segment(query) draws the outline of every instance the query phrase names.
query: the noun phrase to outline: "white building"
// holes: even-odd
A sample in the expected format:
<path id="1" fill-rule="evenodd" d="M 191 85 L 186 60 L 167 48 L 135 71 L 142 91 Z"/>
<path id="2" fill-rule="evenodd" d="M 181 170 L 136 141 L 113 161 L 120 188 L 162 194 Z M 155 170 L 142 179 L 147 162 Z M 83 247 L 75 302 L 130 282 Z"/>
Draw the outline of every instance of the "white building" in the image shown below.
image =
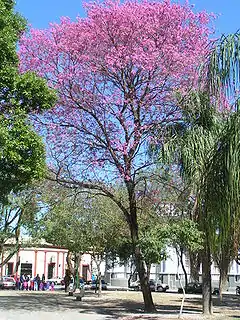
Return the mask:
<path id="1" fill-rule="evenodd" d="M 176 253 L 174 249 L 169 247 L 168 250 L 167 259 L 163 261 L 159 264 L 153 264 L 151 268 L 150 278 L 158 282 L 167 283 L 171 289 L 177 289 L 180 285 L 180 280 L 184 285 L 184 274 L 180 264 L 179 265 L 178 259 Z M 105 276 L 107 281 L 113 285 L 118 285 L 122 282 L 127 287 L 127 281 L 131 273 L 130 266 L 127 265 L 123 266 L 118 266 L 118 265 L 108 270 Z M 234 260 L 230 266 L 228 277 L 228 288 L 235 290 L 236 286 L 240 284 L 240 266 Z M 218 287 L 219 281 L 219 271 L 217 267 L 212 263 L 212 283 L 213 287 Z M 184 263 L 188 276 L 188 281 L 191 281 L 190 276 L 190 263 L 188 258 L 184 255 Z M 201 268 L 200 270 L 200 281 L 201 279 Z"/>
<path id="2" fill-rule="evenodd" d="M 18 276 L 22 274 L 26 274 L 34 277 L 38 274 L 41 278 L 44 273 L 45 279 L 47 279 L 54 277 L 64 277 L 67 266 L 66 260 L 68 251 L 67 249 L 52 245 L 42 241 L 42 244 L 34 247 L 26 244 L 0 269 L 0 275 L 11 275 Z M 150 278 L 156 281 L 160 281 L 168 284 L 171 289 L 175 289 L 180 286 L 179 279 L 180 277 L 184 284 L 183 270 L 182 269 L 178 262 L 177 256 L 173 248 L 168 248 L 168 258 L 159 264 L 153 264 L 151 268 Z M 107 265 L 104 261 L 101 266 L 101 272 L 108 284 L 115 286 L 128 287 L 128 280 L 131 274 L 131 269 L 129 265 L 124 265 L 114 264 L 112 268 L 107 268 Z M 91 280 L 93 274 L 97 275 L 97 268 L 90 254 L 83 254 L 80 266 L 80 276 L 87 280 Z M 230 288 L 234 288 L 240 283 L 240 265 L 233 261 L 230 267 L 228 279 L 228 285 Z M 218 286 L 219 276 L 219 270 L 212 264 L 212 276 L 213 286 Z M 189 260 L 184 256 L 184 262 L 188 275 L 190 281 L 190 269 Z M 7 255 L 7 247 L 11 247 L 11 244 L 6 246 L 5 250 L 2 254 L 1 260 L 2 262 Z"/>

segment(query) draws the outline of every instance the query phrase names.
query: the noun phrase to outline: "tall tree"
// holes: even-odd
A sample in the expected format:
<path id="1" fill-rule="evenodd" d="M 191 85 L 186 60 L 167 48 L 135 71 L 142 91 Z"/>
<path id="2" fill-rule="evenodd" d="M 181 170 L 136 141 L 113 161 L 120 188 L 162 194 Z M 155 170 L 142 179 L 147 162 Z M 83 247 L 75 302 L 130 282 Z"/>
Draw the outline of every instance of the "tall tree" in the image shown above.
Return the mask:
<path id="1" fill-rule="evenodd" d="M 0 201 L 5 202 L 10 192 L 15 192 L 24 187 L 28 183 L 43 176 L 45 171 L 45 149 L 41 139 L 34 131 L 28 120 L 27 115 L 45 110 L 52 106 L 55 100 L 55 93 L 48 88 L 44 80 L 31 73 L 20 74 L 18 68 L 19 63 L 16 49 L 17 41 L 26 28 L 26 22 L 19 14 L 14 12 L 14 1 L 4 0 L 0 0 Z"/>
<path id="2" fill-rule="evenodd" d="M 238 174 L 239 144 L 239 109 L 238 105 L 239 71 L 239 34 L 221 38 L 215 45 L 215 49 L 211 52 L 203 82 L 205 91 L 192 92 L 184 101 L 186 118 L 178 136 L 178 142 L 180 146 L 179 157 L 183 173 L 194 187 L 198 212 L 198 220 L 202 229 L 205 233 L 204 249 L 202 256 L 203 288 L 203 313 L 212 313 L 211 284 L 211 261 L 214 256 L 220 269 L 220 293 L 227 275 L 230 262 L 237 255 L 239 243 L 239 229 L 237 221 L 239 221 L 239 197 L 238 190 L 239 178 Z M 178 153 L 174 151 L 175 156 Z"/>
<path id="3" fill-rule="evenodd" d="M 151 129 L 157 126 L 164 128 L 167 123 L 177 121 L 181 116 L 172 93 L 178 88 L 184 91 L 191 87 L 196 77 L 196 69 L 208 51 L 209 16 L 206 12 L 194 13 L 189 5 L 172 4 L 168 1 L 158 2 L 154 1 L 130 2 L 107 1 L 102 3 L 87 4 L 87 18 L 78 18 L 76 22 L 72 22 L 67 18 L 63 18 L 60 24 L 55 24 L 46 30 L 32 30 L 21 39 L 20 47 L 21 65 L 22 71 L 31 70 L 46 78 L 50 86 L 58 89 L 59 101 L 53 112 L 46 115 L 44 119 L 48 126 L 46 139 L 50 141 L 49 147 L 53 147 L 52 154 L 54 158 L 52 168 L 59 182 L 87 190 L 93 189 L 99 194 L 109 197 L 118 205 L 128 222 L 137 270 L 139 275 L 144 299 L 145 310 L 150 312 L 155 310 L 150 290 L 143 256 L 138 243 L 139 239 L 137 201 L 137 185 L 147 174 L 147 169 L 153 164 L 146 155 L 147 139 L 155 139 L 150 134 Z M 124 205 L 112 187 L 117 181 L 121 181 L 128 195 L 128 203 Z"/>
<path id="4" fill-rule="evenodd" d="M 1 268 L 12 257 L 19 248 L 20 232 L 21 227 L 29 213 L 29 204 L 32 200 L 32 190 L 26 190 L 32 182 L 41 178 L 45 175 L 46 171 L 45 158 L 45 148 L 41 138 L 36 133 L 28 118 L 28 115 L 45 110 L 51 107 L 55 100 L 55 93 L 48 88 L 45 81 L 32 73 L 20 74 L 18 67 L 19 63 L 16 49 L 17 43 L 19 38 L 26 28 L 26 22 L 19 14 L 14 12 L 14 1 L 8 0 L 0 0 L 0 250 L 2 259 L 0 263 Z M 10 251 L 6 250 L 6 242 L 11 238 L 15 239 L 15 244 L 12 246 Z M 31 207 L 32 215 L 35 211 Z"/>

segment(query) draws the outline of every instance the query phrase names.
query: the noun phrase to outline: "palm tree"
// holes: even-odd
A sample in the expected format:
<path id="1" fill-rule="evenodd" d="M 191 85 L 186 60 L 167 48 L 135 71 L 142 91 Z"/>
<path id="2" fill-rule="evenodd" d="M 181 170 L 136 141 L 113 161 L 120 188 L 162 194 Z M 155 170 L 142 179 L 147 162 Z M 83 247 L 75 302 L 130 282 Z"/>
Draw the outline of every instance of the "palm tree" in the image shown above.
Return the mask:
<path id="1" fill-rule="evenodd" d="M 239 162 L 240 156 L 240 119 L 238 93 L 239 95 L 240 63 L 240 34 L 236 33 L 228 36 L 222 36 L 216 44 L 211 54 L 207 67 L 207 91 L 221 114 L 221 121 L 220 130 L 216 131 L 218 136 L 213 145 L 206 168 L 202 178 L 201 187 L 201 197 L 204 202 L 206 223 L 208 227 L 208 245 L 210 253 L 216 261 L 220 271 L 220 296 L 222 296 L 222 289 L 227 277 L 230 262 L 237 256 L 240 237 L 239 223 L 240 217 L 240 192 L 239 194 L 240 172 Z M 211 313 L 211 305 L 205 305 L 205 313 L 207 313 L 207 308 Z"/>
<path id="2" fill-rule="evenodd" d="M 213 257 L 220 268 L 220 291 L 221 291 L 228 272 L 230 262 L 237 254 L 240 237 L 239 221 L 240 217 L 240 195 L 239 190 L 240 176 L 240 112 L 238 106 L 238 92 L 240 75 L 240 34 L 235 34 L 220 38 L 214 46 L 200 78 L 200 90 L 192 91 L 187 97 L 181 98 L 181 104 L 184 121 L 176 128 L 171 127 L 170 132 L 171 140 L 161 149 L 163 158 L 168 159 L 173 157 L 179 162 L 184 179 L 191 185 L 196 198 L 196 203 L 195 207 L 197 214 L 196 218 L 205 234 L 205 242 L 202 257 L 203 297 L 203 312 L 207 314 L 212 313 L 211 282 L 211 261 Z"/>

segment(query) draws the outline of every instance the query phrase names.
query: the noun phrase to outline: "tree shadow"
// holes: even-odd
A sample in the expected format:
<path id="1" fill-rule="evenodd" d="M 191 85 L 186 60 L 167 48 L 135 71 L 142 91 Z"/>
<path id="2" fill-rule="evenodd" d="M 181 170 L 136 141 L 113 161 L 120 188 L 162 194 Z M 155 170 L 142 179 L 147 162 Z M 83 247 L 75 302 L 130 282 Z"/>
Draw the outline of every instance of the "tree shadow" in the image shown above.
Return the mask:
<path id="1" fill-rule="evenodd" d="M 48 312 L 57 312 L 74 311 L 80 314 L 87 314 L 94 313 L 100 315 L 104 315 L 106 319 L 119 319 L 126 316 L 132 315 L 139 316 L 145 314 L 143 308 L 143 303 L 130 298 L 128 299 L 121 299 L 117 297 L 113 297 L 108 293 L 103 295 L 103 298 L 99 298 L 92 292 L 86 291 L 82 301 L 76 301 L 76 297 L 69 297 L 65 292 L 27 292 L 1 293 L 0 298 L 0 310 L 8 311 L 12 310 L 16 311 L 29 312 L 39 311 Z M 166 315 L 175 317 L 179 313 L 181 302 L 181 295 L 169 295 L 169 299 L 166 295 L 164 302 L 158 301 L 155 303 L 157 311 L 156 315 L 162 316 Z M 239 310 L 240 297 L 229 295 L 225 295 L 221 303 L 218 297 L 213 297 L 215 310 L 215 314 L 221 314 L 223 309 L 227 317 L 227 315 L 231 314 L 231 316 L 240 320 L 240 316 L 230 312 L 233 311 Z M 201 302 L 201 296 L 190 296 L 185 299 L 183 314 L 193 315 L 201 315 L 202 311 Z M 155 298 L 162 297 L 156 295 Z"/>
<path id="2" fill-rule="evenodd" d="M 108 316 L 109 319 L 115 319 L 132 314 L 138 315 L 140 314 L 144 314 L 143 303 L 131 300 L 124 300 L 116 298 L 114 299 L 107 299 L 107 297 L 99 298 L 92 292 L 86 292 L 82 301 L 76 301 L 76 297 L 69 297 L 64 293 L 42 292 L 18 292 L 11 295 L 8 294 L 0 296 L 0 310 L 8 311 L 12 310 L 17 311 L 19 310 L 29 312 L 39 311 L 50 312 L 62 312 L 70 310 L 72 311 L 76 311 L 81 314 L 86 313 L 96 313 L 96 314 Z M 175 301 L 171 301 L 172 305 L 164 305 L 156 304 L 157 314 L 168 314 L 176 315 L 179 311 L 180 306 L 179 299 Z M 201 312 L 198 306 L 186 306 L 184 311 L 190 313 L 199 313 Z"/>

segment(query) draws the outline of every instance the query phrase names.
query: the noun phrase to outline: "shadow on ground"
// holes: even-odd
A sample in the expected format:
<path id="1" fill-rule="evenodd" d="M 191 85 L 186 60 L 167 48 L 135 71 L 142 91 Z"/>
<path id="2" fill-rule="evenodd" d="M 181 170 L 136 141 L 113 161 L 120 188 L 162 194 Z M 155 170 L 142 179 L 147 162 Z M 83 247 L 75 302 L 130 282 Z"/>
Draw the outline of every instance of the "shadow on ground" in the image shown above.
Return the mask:
<path id="1" fill-rule="evenodd" d="M 26 312 L 42 311 L 47 312 L 55 312 L 74 311 L 81 314 L 88 313 L 94 313 L 100 315 L 105 315 L 107 319 L 121 319 L 123 316 L 143 314 L 143 304 L 136 300 L 131 299 L 131 296 L 128 297 L 126 292 L 124 298 L 116 296 L 112 296 L 110 292 L 104 294 L 102 298 L 98 298 L 93 292 L 86 292 L 83 301 L 76 301 L 76 298 L 67 296 L 64 292 L 59 293 L 55 292 L 9 292 L 1 292 L 0 299 L 0 309 L 5 311 L 10 310 Z M 177 295 L 165 294 L 163 302 L 160 294 L 153 294 L 157 310 L 158 310 L 157 315 L 161 315 L 176 316 L 178 314 L 181 302 L 181 295 Z M 239 309 L 240 298 L 232 295 L 226 295 L 221 303 L 218 298 L 214 297 L 215 312 L 220 315 L 224 312 L 226 316 Z M 201 315 L 201 297 L 194 296 L 192 297 L 187 297 L 184 306 L 184 314 Z M 240 319 L 240 316 L 233 313 L 231 316 L 235 319 Z"/>

